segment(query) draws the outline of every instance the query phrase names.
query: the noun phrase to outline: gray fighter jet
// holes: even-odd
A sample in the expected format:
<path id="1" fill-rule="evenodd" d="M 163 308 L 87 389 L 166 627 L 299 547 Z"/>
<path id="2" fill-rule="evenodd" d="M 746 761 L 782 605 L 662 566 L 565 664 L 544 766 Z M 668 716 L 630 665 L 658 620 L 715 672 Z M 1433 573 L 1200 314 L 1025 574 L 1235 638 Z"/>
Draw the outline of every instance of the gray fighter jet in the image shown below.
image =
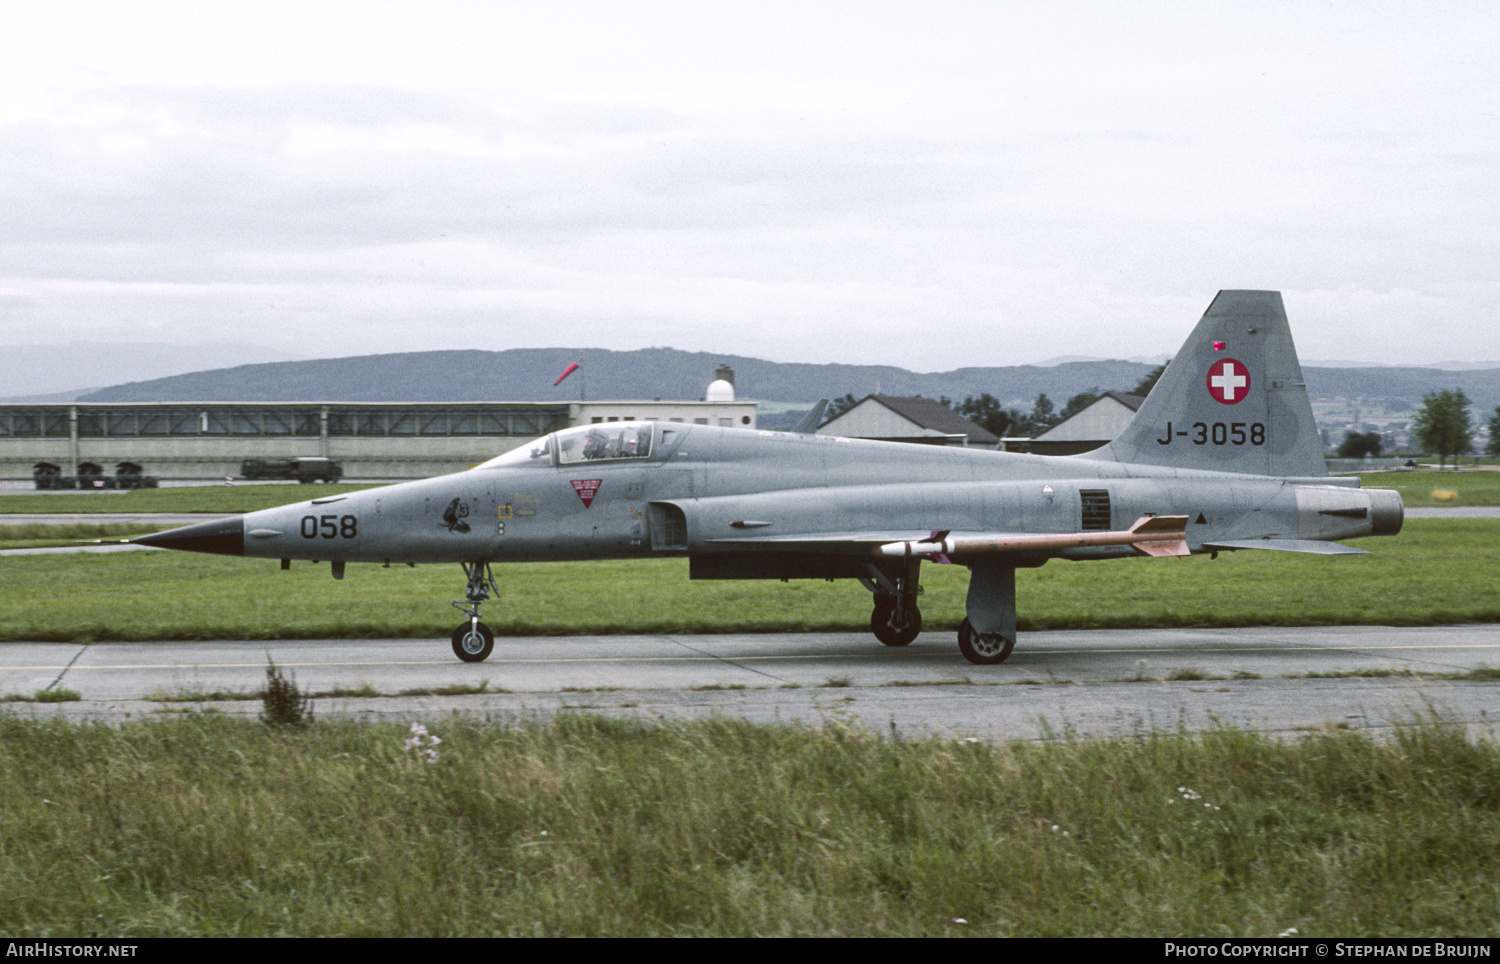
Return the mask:
<path id="1" fill-rule="evenodd" d="M 1079 456 L 1053 457 L 816 436 L 816 415 L 790 433 L 642 421 L 598 424 L 554 432 L 464 472 L 289 505 L 138 538 L 137 544 L 210 553 L 331 562 L 333 577 L 343 578 L 346 563 L 461 563 L 467 576 L 466 599 L 452 603 L 468 617 L 451 636 L 459 660 L 481 661 L 493 650 L 493 633 L 480 619 L 480 606 L 497 590 L 490 565 L 510 561 L 688 556 L 691 579 L 855 579 L 873 593 L 872 632 L 884 645 L 905 646 L 920 633 L 919 578 L 922 562 L 964 565 L 972 571 L 958 646 L 976 664 L 999 664 L 1010 654 L 1016 637 L 1015 571 L 1054 559 L 1081 560 L 1258 549 L 1334 554 L 1362 552 L 1331 541 L 1400 531 L 1404 509 L 1396 491 L 1359 489 L 1358 480 L 1329 478 L 1280 295 L 1270 291 L 1222 291 L 1212 304 L 1125 431 L 1104 447 Z"/>

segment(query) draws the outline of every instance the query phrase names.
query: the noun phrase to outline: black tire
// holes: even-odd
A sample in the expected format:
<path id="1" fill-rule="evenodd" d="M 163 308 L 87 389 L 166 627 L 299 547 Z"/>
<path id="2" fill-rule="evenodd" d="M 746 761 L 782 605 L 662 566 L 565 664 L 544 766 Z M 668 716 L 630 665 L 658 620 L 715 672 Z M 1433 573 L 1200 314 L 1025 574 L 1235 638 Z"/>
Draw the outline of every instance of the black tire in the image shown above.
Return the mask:
<path id="1" fill-rule="evenodd" d="M 454 654 L 463 662 L 482 662 L 491 654 L 494 644 L 493 632 L 484 623 L 471 624 L 467 622 L 458 626 L 453 633 L 452 640 Z"/>
<path id="2" fill-rule="evenodd" d="M 1011 653 L 1016 640 L 997 634 L 982 635 L 975 633 L 969 620 L 965 618 L 958 630 L 958 643 L 960 651 L 969 662 L 978 665 L 996 665 L 1004 662 Z"/>
<path id="3" fill-rule="evenodd" d="M 912 642 L 921 632 L 922 620 L 920 610 L 915 606 L 908 607 L 906 622 L 898 626 L 895 622 L 895 602 L 885 603 L 878 599 L 871 617 L 871 630 L 877 639 L 885 645 L 895 647 L 903 647 Z"/>

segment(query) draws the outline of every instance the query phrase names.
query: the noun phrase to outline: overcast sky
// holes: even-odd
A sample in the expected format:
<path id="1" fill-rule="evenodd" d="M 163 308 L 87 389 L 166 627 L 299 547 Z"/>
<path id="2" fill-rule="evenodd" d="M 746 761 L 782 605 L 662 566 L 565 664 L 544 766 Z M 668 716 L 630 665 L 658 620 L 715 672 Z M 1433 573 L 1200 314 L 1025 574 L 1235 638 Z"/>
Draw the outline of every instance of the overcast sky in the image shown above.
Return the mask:
<path id="1" fill-rule="evenodd" d="M 887 363 L 924 371 L 1026 363 L 1061 355 L 1123 357 L 1174 352 L 1218 288 L 1282 289 L 1302 358 L 1404 363 L 1500 358 L 1500 4 L 1476 3 L 564 3 L 79 3 L 0 0 L 0 344 L 71 341 L 256 342 L 308 357 L 456 348 L 669 346 L 793 361 Z"/>

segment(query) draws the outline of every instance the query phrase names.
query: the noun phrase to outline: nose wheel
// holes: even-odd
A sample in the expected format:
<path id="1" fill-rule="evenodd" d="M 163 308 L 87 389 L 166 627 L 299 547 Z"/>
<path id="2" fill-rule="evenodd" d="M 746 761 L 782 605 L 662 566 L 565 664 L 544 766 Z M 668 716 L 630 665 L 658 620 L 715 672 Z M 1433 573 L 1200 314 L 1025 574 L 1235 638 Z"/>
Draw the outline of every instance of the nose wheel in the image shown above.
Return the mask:
<path id="1" fill-rule="evenodd" d="M 494 644 L 494 634 L 485 624 L 475 619 L 468 623 L 460 624 L 453 633 L 452 640 L 454 654 L 461 660 L 467 662 L 481 662 L 491 654 Z"/>
<path id="2" fill-rule="evenodd" d="M 480 606 L 493 595 L 498 596 L 498 589 L 488 563 L 461 563 L 467 576 L 466 598 L 451 604 L 470 618 L 455 629 L 452 636 L 453 653 L 463 662 L 482 662 L 493 652 L 494 635 L 488 626 L 479 621 Z"/>

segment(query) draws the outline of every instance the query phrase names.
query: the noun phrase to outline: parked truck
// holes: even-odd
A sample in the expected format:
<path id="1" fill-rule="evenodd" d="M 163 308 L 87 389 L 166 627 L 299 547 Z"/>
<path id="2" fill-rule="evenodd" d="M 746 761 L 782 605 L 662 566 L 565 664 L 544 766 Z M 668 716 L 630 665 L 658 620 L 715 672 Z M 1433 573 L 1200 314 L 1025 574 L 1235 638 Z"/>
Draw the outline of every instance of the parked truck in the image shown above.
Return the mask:
<path id="1" fill-rule="evenodd" d="M 126 461 L 118 464 L 113 475 L 108 474 L 102 465 L 90 462 L 79 463 L 77 475 L 65 475 L 60 465 L 42 461 L 33 466 L 33 479 L 36 490 L 127 490 L 159 487 L 159 478 L 145 474 L 141 465 Z"/>
<path id="2" fill-rule="evenodd" d="M 242 461 L 240 477 L 246 480 L 285 479 L 294 479 L 300 483 L 325 482 L 336 482 L 342 478 L 343 471 L 340 463 L 322 457 L 301 457 L 288 459 L 255 459 Z"/>

